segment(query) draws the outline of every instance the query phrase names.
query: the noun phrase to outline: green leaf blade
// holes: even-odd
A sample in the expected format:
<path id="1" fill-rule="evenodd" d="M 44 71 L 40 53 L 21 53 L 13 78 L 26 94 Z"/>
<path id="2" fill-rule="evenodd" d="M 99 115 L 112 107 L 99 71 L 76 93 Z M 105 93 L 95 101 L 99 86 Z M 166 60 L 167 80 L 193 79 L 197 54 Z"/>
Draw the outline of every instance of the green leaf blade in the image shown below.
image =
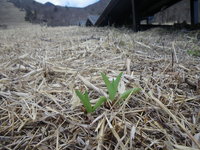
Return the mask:
<path id="1" fill-rule="evenodd" d="M 121 79 L 123 73 L 121 72 L 117 77 L 115 81 L 114 79 L 114 83 L 113 83 L 116 90 L 118 89 L 118 86 Z"/>
<path id="2" fill-rule="evenodd" d="M 115 99 L 118 89 L 119 83 L 121 79 L 123 73 L 121 72 L 117 77 L 116 79 L 112 81 L 112 85 L 110 86 L 112 86 L 112 90 L 110 95 L 110 99 L 113 100 Z"/>
<path id="3" fill-rule="evenodd" d="M 106 84 L 107 88 L 111 86 L 111 83 L 108 78 L 104 73 L 101 73 L 102 79 L 103 79 L 105 84 Z"/>
<path id="4" fill-rule="evenodd" d="M 120 99 L 125 99 L 131 94 L 135 94 L 141 91 L 141 89 L 139 88 L 132 88 L 134 89 L 130 89 L 126 91 L 122 94 L 120 95 Z"/>
<path id="5" fill-rule="evenodd" d="M 107 98 L 105 97 L 100 97 L 96 104 L 94 105 L 92 109 L 93 109 L 93 112 L 98 108 L 105 102 L 106 102 Z"/>
<path id="6" fill-rule="evenodd" d="M 88 98 L 88 94 L 86 91 L 83 95 L 79 90 L 77 90 L 75 91 L 77 95 L 81 101 L 85 108 L 88 113 L 91 113 L 92 112 L 92 108 L 89 97 Z"/>
<path id="7" fill-rule="evenodd" d="M 115 89 L 113 85 L 114 81 L 110 82 L 107 76 L 103 73 L 101 73 L 102 79 L 103 79 L 108 91 L 109 97 L 110 100 L 114 100 L 116 94 Z"/>

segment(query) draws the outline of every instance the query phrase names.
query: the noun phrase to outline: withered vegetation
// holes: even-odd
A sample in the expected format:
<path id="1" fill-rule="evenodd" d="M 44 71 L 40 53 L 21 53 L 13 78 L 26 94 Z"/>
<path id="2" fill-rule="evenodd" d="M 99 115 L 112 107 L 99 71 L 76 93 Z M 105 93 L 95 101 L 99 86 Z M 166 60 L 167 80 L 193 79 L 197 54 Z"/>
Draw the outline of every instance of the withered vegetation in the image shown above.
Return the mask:
<path id="1" fill-rule="evenodd" d="M 25 149 L 28 150 L 65 150 L 72 149 L 83 150 L 102 149 L 108 150 L 115 149 L 133 149 L 140 150 L 147 149 L 151 150 L 162 149 L 168 150 L 175 149 L 182 149 L 193 150 L 200 149 L 200 57 L 196 56 L 191 56 L 187 51 L 196 50 L 200 50 L 200 43 L 199 41 L 200 31 L 173 30 L 169 30 L 158 28 L 136 33 L 126 29 L 102 28 L 60 27 L 56 28 L 33 26 L 23 28 L 0 30 L 0 149 L 11 150 Z M 84 109 L 80 101 L 74 93 L 75 88 L 83 91 L 88 90 L 93 102 L 99 97 L 106 93 L 106 88 L 100 76 L 101 71 L 105 73 L 111 78 L 116 77 L 120 72 L 124 73 L 119 89 L 121 91 L 139 86 L 142 90 L 139 94 L 133 95 L 127 99 L 122 103 L 114 105 L 107 103 L 92 114 L 86 114 Z"/>

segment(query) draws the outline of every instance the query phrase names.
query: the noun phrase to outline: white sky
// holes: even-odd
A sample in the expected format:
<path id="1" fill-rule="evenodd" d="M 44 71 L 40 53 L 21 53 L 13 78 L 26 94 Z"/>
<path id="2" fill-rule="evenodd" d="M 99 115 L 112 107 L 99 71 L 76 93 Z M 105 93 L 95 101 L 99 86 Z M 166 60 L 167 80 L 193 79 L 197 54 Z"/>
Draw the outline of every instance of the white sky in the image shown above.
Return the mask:
<path id="1" fill-rule="evenodd" d="M 65 6 L 76 7 L 85 7 L 98 1 L 100 0 L 34 0 L 41 3 L 43 3 L 50 2 L 54 4 L 55 5 Z"/>

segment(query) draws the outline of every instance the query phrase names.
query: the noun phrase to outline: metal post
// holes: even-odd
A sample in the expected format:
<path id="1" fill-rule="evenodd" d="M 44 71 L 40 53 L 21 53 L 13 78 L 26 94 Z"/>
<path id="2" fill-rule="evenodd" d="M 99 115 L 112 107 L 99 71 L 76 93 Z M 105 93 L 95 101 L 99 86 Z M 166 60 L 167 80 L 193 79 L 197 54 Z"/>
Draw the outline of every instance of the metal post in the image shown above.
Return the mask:
<path id="1" fill-rule="evenodd" d="M 198 17 L 199 13 L 198 10 L 199 12 L 199 5 L 198 0 L 190 0 L 190 4 L 191 18 L 191 24 L 193 25 L 198 24 L 199 20 L 199 15 Z"/>
<path id="2" fill-rule="evenodd" d="M 135 32 L 139 31 L 140 25 L 140 21 L 139 17 L 138 6 L 136 6 L 137 4 L 136 5 L 136 0 L 132 0 L 132 13 L 133 25 L 133 29 Z"/>
<path id="3" fill-rule="evenodd" d="M 200 0 L 198 0 L 198 23 L 200 23 Z"/>
<path id="4" fill-rule="evenodd" d="M 148 16 L 146 19 L 146 24 L 149 25 L 150 24 L 150 20 Z"/>

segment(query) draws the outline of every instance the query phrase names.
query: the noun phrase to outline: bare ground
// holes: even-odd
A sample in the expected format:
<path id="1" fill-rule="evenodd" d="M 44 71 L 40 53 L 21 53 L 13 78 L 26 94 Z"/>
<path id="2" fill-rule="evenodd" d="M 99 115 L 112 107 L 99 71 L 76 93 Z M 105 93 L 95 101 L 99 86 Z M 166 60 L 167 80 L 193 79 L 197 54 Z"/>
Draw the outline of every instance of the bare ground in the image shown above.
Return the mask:
<path id="1" fill-rule="evenodd" d="M 147 31 L 136 33 L 126 29 L 64 27 L 50 28 L 35 26 L 32 26 L 21 29 L 14 29 L 0 30 L 0 149 L 36 149 L 40 150 L 91 149 L 134 149 L 138 150 L 149 149 L 163 149 L 168 150 L 175 149 L 184 150 L 182 149 L 193 150 L 200 148 L 200 66 L 198 56 L 190 56 L 188 51 L 199 50 L 200 46 L 199 37 L 200 31 L 167 30 L 159 28 L 153 29 Z M 133 95 L 127 99 L 122 103 L 115 105 L 104 105 L 95 112 L 91 114 L 86 114 L 82 105 L 74 93 L 75 88 L 83 91 L 88 90 L 90 96 L 93 101 L 103 94 L 98 89 L 106 90 L 100 75 L 101 71 L 105 73 L 110 77 L 116 77 L 120 72 L 124 72 L 120 87 L 121 90 L 135 87 L 139 87 L 143 90 L 139 94 Z"/>

